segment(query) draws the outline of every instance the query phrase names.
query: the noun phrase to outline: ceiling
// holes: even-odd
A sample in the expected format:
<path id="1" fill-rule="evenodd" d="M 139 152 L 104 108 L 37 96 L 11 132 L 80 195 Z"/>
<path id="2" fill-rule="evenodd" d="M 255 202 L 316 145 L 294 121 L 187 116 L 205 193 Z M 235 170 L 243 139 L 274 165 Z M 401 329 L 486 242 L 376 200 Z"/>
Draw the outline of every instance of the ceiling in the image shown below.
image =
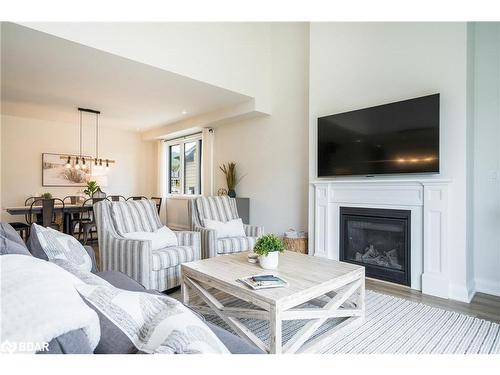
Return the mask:
<path id="1" fill-rule="evenodd" d="M 157 68 L 11 23 L 3 23 L 1 37 L 1 68 L 2 114 L 39 118 L 47 120 L 74 122 L 79 118 L 77 107 L 91 108 L 101 111 L 100 123 L 104 126 L 117 127 L 124 129 L 142 131 L 176 122 L 194 116 L 239 104 L 252 99 L 247 96 L 214 86 Z"/>

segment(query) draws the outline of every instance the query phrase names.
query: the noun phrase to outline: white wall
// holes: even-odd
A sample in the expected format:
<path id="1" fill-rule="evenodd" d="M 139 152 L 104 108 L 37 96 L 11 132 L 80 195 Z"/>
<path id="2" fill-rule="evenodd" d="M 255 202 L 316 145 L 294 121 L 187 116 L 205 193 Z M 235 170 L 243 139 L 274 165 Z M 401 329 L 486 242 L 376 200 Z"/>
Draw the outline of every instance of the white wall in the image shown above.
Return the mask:
<path id="1" fill-rule="evenodd" d="M 309 179 L 316 179 L 316 119 L 320 116 L 439 92 L 441 96 L 441 177 L 453 179 L 450 197 L 451 238 L 448 245 L 450 256 L 450 297 L 463 300 L 469 297 L 466 242 L 466 145 L 466 124 L 467 25 L 463 23 L 311 23 L 310 36 L 309 139 Z"/>
<path id="2" fill-rule="evenodd" d="M 84 188 L 48 187 L 43 187 L 41 169 L 42 153 L 78 153 L 78 131 L 77 114 L 75 118 L 76 122 L 71 124 L 2 115 L 1 160 L 1 196 L 2 208 L 10 206 L 23 205 L 26 198 L 37 193 L 50 192 L 56 197 L 62 197 L 80 191 Z M 102 189 L 109 194 L 120 194 L 125 196 L 136 195 L 150 196 L 156 193 L 157 157 L 155 143 L 143 141 L 139 133 L 102 127 L 100 134 L 100 154 L 117 162 L 111 169 L 108 178 L 108 186 Z M 84 136 L 84 154 L 95 154 L 94 136 L 91 129 L 86 129 Z M 14 217 L 2 210 L 2 220 L 9 221 L 14 221 L 19 218 Z"/>
<path id="3" fill-rule="evenodd" d="M 255 98 L 255 109 L 269 113 L 270 105 L 270 68 L 269 61 L 271 53 L 270 48 L 270 23 L 247 23 L 243 22 L 233 23 L 140 23 L 83 22 L 62 23 L 23 23 L 23 25 L 70 40 L 189 77 L 247 95 Z"/>
<path id="4" fill-rule="evenodd" d="M 223 176 L 217 167 L 231 161 L 237 162 L 237 171 L 245 176 L 236 189 L 238 196 L 250 198 L 250 207 L 251 223 L 264 225 L 266 232 L 280 233 L 290 227 L 307 230 L 307 136 L 308 38 L 308 24 L 302 23 L 273 24 L 271 31 L 272 55 L 271 97 L 272 98 L 272 116 L 223 125 L 215 129 L 214 160 L 216 179 L 215 190 L 226 185 Z"/>
<path id="5" fill-rule="evenodd" d="M 475 109 L 474 118 L 474 169 L 473 180 L 474 197 L 473 231 L 474 267 L 477 291 L 500 295 L 500 186 L 499 182 L 500 160 L 500 44 L 500 23 L 475 23 L 474 27 L 475 31 L 473 35 L 475 47 L 474 60 L 474 105 Z"/>

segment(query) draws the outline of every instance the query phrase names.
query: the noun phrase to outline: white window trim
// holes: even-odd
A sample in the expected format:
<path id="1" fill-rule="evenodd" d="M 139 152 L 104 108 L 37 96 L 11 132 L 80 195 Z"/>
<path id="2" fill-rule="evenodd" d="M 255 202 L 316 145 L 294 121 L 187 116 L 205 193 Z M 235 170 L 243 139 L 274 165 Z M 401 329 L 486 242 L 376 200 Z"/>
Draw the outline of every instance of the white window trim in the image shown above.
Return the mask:
<path id="1" fill-rule="evenodd" d="M 199 169 L 200 177 L 200 194 L 185 194 L 184 189 L 184 159 L 185 143 L 196 141 L 201 141 L 201 146 L 203 149 L 202 133 L 198 133 L 190 135 L 169 140 L 165 140 L 166 147 L 165 152 L 167 153 L 166 158 L 166 163 L 167 171 L 166 175 L 167 181 L 167 187 L 166 194 L 167 198 L 174 199 L 180 199 L 193 198 L 202 196 L 201 192 L 202 190 L 202 182 L 203 160 L 200 154 L 200 171 Z M 181 169 L 181 193 L 170 193 L 170 178 L 171 177 L 170 170 L 170 147 L 175 145 L 180 145 L 180 151 L 181 159 L 180 157 Z"/>

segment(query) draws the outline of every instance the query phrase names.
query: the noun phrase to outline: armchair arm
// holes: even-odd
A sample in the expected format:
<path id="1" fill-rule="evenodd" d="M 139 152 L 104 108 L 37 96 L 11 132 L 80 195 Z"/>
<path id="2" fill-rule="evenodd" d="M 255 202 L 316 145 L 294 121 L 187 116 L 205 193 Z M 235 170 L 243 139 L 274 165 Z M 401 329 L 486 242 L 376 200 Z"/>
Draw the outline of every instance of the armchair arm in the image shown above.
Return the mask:
<path id="1" fill-rule="evenodd" d="M 192 231 L 174 231 L 177 238 L 179 246 L 189 246 L 193 247 L 195 256 L 195 260 L 201 259 L 201 237 L 200 232 Z"/>
<path id="2" fill-rule="evenodd" d="M 250 237 L 259 237 L 263 235 L 264 233 L 264 228 L 263 226 L 249 225 L 244 224 L 244 226 L 245 234 Z"/>
<path id="3" fill-rule="evenodd" d="M 124 273 L 138 282 L 147 289 L 151 288 L 151 269 L 152 260 L 151 241 L 141 240 L 127 239 L 115 236 L 108 232 L 104 238 L 100 238 L 100 259 L 101 271 L 118 271 Z"/>
<path id="4" fill-rule="evenodd" d="M 202 259 L 205 259 L 217 256 L 217 231 L 212 229 L 208 229 L 195 225 L 193 230 L 200 233 L 201 237 L 201 245 Z"/>

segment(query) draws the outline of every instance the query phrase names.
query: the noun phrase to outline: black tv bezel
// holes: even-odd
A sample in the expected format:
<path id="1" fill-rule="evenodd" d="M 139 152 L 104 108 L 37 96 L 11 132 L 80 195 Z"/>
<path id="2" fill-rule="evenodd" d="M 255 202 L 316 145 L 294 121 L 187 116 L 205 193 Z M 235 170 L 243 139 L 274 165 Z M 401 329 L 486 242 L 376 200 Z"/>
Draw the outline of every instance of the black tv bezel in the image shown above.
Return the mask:
<path id="1" fill-rule="evenodd" d="M 338 112 L 331 114 L 317 117 L 316 124 L 316 178 L 321 179 L 335 178 L 358 177 L 392 176 L 404 176 L 409 175 L 416 176 L 423 175 L 421 176 L 440 175 L 441 171 L 441 98 L 440 93 L 434 93 L 432 94 L 424 95 L 396 101 L 379 104 L 367 107 L 360 108 L 347 111 Z M 355 174 L 319 175 L 319 120 L 323 118 L 363 110 L 370 109 L 382 106 L 399 103 L 436 95 L 438 96 L 439 109 L 438 128 L 438 152 L 439 156 L 438 161 L 438 171 L 420 172 L 398 172 Z"/>

